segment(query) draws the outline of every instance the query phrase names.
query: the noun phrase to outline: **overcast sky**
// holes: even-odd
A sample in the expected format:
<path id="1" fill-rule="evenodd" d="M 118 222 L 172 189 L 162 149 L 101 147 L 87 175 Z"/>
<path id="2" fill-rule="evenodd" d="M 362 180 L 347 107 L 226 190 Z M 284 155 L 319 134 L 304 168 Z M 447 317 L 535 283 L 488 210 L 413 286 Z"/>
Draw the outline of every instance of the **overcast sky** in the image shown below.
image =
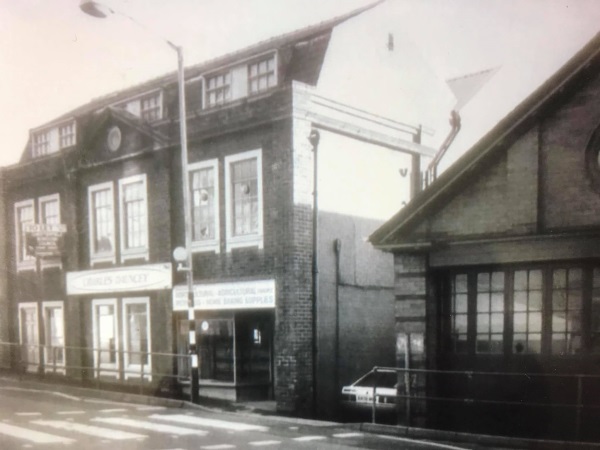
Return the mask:
<path id="1" fill-rule="evenodd" d="M 94 98 L 176 69 L 175 53 L 161 42 L 161 35 L 184 47 L 187 65 L 197 63 L 270 37 L 330 18 L 371 2 L 364 0 L 112 0 L 105 2 L 147 26 L 146 30 L 116 16 L 102 20 L 86 16 L 79 9 L 79 0 L 0 0 L 0 134 L 2 138 L 0 166 L 17 162 L 27 141 L 30 130 Z M 534 26 L 538 34 L 537 46 L 522 63 L 524 79 L 536 68 L 535 52 L 562 52 L 562 58 L 576 50 L 600 29 L 600 0 L 388 0 L 403 8 L 413 40 L 420 41 L 417 17 L 423 21 L 422 45 L 424 54 L 441 71 L 440 75 L 449 77 L 490 67 L 515 48 L 528 44 L 521 41 L 522 30 Z M 478 26 L 467 29 L 453 47 L 447 43 L 448 30 L 452 29 L 455 37 L 460 36 L 462 24 L 476 22 Z M 492 32 L 502 38 L 490 43 L 488 52 L 478 36 Z M 478 57 L 470 56 L 471 44 L 479 44 Z M 420 13 L 411 15 L 411 3 Z M 506 42 L 506 47 L 498 49 L 498 42 Z"/>

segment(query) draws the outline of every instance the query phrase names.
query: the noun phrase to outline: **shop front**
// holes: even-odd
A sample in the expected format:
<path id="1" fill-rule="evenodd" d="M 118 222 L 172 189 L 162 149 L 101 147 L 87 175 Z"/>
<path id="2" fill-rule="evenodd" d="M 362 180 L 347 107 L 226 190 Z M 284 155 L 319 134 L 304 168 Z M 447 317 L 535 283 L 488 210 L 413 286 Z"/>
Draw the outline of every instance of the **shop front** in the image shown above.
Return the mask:
<path id="1" fill-rule="evenodd" d="M 273 374 L 273 333 L 275 298 L 275 280 L 259 280 L 254 281 L 208 284 L 195 284 L 194 289 L 194 304 L 197 348 L 199 359 L 200 396 L 233 400 L 255 400 L 272 398 Z M 177 317 L 178 341 L 178 354 L 186 354 L 188 346 L 188 312 L 186 286 L 176 286 L 173 291 L 173 311 L 180 312 Z M 188 360 L 181 359 L 177 370 L 182 380 L 186 379 L 189 372 Z"/>
<path id="2" fill-rule="evenodd" d="M 73 301 L 78 298 L 76 313 L 87 326 L 86 330 L 75 344 L 82 349 L 82 357 L 92 369 L 89 374 L 93 378 L 112 379 L 120 382 L 129 381 L 146 383 L 167 373 L 172 360 L 163 356 L 168 348 L 165 343 L 166 317 L 168 292 L 172 285 L 171 277 L 172 272 L 171 263 L 163 263 L 71 272 L 67 273 L 67 293 Z"/>

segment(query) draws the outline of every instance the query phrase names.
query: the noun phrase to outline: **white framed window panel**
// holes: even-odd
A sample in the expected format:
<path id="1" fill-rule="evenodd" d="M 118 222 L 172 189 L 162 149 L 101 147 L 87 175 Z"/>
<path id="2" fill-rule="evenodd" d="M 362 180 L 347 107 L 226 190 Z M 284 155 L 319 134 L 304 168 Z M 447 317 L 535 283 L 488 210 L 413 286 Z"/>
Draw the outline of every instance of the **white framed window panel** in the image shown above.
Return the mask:
<path id="1" fill-rule="evenodd" d="M 27 254 L 26 241 L 24 230 L 25 225 L 35 223 L 35 204 L 33 199 L 27 199 L 14 204 L 15 230 L 15 246 L 16 266 L 17 272 L 25 270 L 35 270 L 36 266 L 35 261 L 35 257 Z"/>
<path id="2" fill-rule="evenodd" d="M 119 180 L 120 241 L 121 261 L 137 258 L 145 258 L 147 261 L 149 257 L 148 240 L 148 201 L 146 175 L 141 174 Z"/>
<path id="3" fill-rule="evenodd" d="M 102 375 L 119 377 L 119 341 L 118 328 L 117 299 L 100 299 L 92 300 L 93 343 L 94 363 L 94 376 Z"/>
<path id="4" fill-rule="evenodd" d="M 38 215 L 40 223 L 49 224 L 61 224 L 60 201 L 60 195 L 56 193 L 51 195 L 45 196 L 38 198 Z M 41 268 L 52 267 L 62 267 L 61 258 L 41 258 Z"/>
<path id="5" fill-rule="evenodd" d="M 140 116 L 142 120 L 149 121 L 154 121 L 162 119 L 163 115 L 163 100 L 162 91 L 157 91 L 144 95 L 140 100 Z"/>
<path id="6" fill-rule="evenodd" d="M 24 302 L 18 304 L 18 313 L 20 353 L 20 362 L 27 371 L 37 371 L 40 363 L 39 334 L 38 313 L 38 305 L 34 302 Z"/>
<path id="7" fill-rule="evenodd" d="M 62 149 L 70 147 L 76 144 L 76 124 L 74 120 L 70 122 L 59 126 L 59 148 Z"/>
<path id="8" fill-rule="evenodd" d="M 124 344 L 124 375 L 125 379 L 132 378 L 143 378 L 151 381 L 152 363 L 151 351 L 150 314 L 150 303 L 148 297 L 136 297 L 134 298 L 123 298 L 122 303 L 122 333 Z"/>
<path id="9" fill-rule="evenodd" d="M 116 263 L 115 240 L 115 219 L 114 196 L 113 182 L 107 182 L 88 187 L 88 210 L 90 253 L 90 266 L 102 262 L 109 262 Z"/>
<path id="10" fill-rule="evenodd" d="M 188 171 L 190 191 L 189 200 L 191 204 L 192 226 L 191 235 L 193 252 L 212 251 L 216 253 L 220 253 L 220 231 L 219 208 L 219 180 L 218 159 L 213 159 L 188 165 Z"/>
<path id="11" fill-rule="evenodd" d="M 148 121 L 158 120 L 163 118 L 163 93 L 161 89 L 144 93 L 113 105 L 114 106 L 123 109 L 141 119 Z"/>
<path id="12" fill-rule="evenodd" d="M 226 248 L 228 252 L 234 248 L 256 246 L 261 250 L 264 244 L 263 229 L 263 191 L 262 168 L 262 150 L 258 149 L 225 157 L 226 231 Z"/>
<path id="13" fill-rule="evenodd" d="M 277 85 L 278 81 L 277 75 L 278 59 L 278 53 L 273 50 L 238 61 L 233 65 L 219 67 L 211 72 L 204 75 L 202 79 L 203 99 L 203 109 L 226 105 L 237 100 L 261 93 Z"/>
<path id="14" fill-rule="evenodd" d="M 248 89 L 249 95 L 254 95 L 268 90 L 278 84 L 278 68 L 277 53 L 275 53 L 264 55 L 256 60 L 249 63 L 248 66 Z"/>
<path id="15" fill-rule="evenodd" d="M 45 371 L 65 374 L 65 352 L 64 301 L 44 301 L 42 304 L 42 315 L 44 335 L 44 357 Z"/>

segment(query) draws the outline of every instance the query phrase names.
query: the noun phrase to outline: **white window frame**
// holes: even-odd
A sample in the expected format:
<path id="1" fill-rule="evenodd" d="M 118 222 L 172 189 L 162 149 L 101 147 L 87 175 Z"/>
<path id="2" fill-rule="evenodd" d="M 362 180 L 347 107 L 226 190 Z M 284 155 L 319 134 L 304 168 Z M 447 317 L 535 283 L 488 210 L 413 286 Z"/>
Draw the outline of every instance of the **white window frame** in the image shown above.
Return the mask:
<path id="1" fill-rule="evenodd" d="M 116 231 L 115 216 L 114 193 L 114 189 L 113 182 L 105 182 L 88 187 L 88 218 L 89 240 L 90 263 L 91 267 L 95 264 L 103 262 L 109 262 L 116 263 Z M 94 246 L 95 238 L 95 213 L 93 199 L 93 193 L 106 189 L 110 190 L 110 195 L 112 214 L 113 243 L 113 247 L 112 251 L 102 252 L 95 252 Z"/>
<path id="2" fill-rule="evenodd" d="M 119 378 L 120 362 L 119 351 L 120 347 L 119 340 L 119 322 L 117 304 L 117 298 L 112 298 L 110 299 L 96 299 L 92 300 L 92 318 L 93 326 L 92 330 L 93 334 L 92 340 L 93 346 L 93 362 L 94 360 L 93 373 L 94 377 L 98 377 L 98 375 L 114 376 L 115 378 Z M 113 306 L 114 316 L 114 325 L 115 347 L 116 356 L 115 363 L 107 363 L 100 365 L 99 356 L 97 351 L 100 347 L 99 336 L 99 318 L 97 314 L 97 306 Z"/>
<path id="3" fill-rule="evenodd" d="M 57 193 L 49 195 L 43 196 L 38 198 L 38 207 L 37 214 L 39 223 L 46 223 L 43 214 L 43 205 L 46 203 L 56 201 L 57 203 L 57 211 L 58 215 L 57 219 L 59 224 L 61 223 L 61 210 L 60 195 Z M 62 267 L 62 262 L 60 257 L 58 258 L 41 258 L 40 265 L 42 269 L 52 267 Z"/>
<path id="4" fill-rule="evenodd" d="M 65 340 L 66 342 L 65 330 L 64 301 L 44 301 L 42 304 L 42 315 L 44 335 L 44 356 L 45 372 L 53 372 L 65 374 L 66 359 L 66 355 Z M 62 328 L 63 346 L 58 348 L 62 348 L 62 361 L 55 364 L 49 364 L 48 361 L 50 361 L 49 354 L 49 344 L 46 340 L 47 324 L 47 310 L 51 308 L 54 309 L 61 309 L 63 321 L 60 325 Z"/>
<path id="5" fill-rule="evenodd" d="M 40 157 L 45 156 L 54 152 L 52 145 L 52 128 L 46 128 L 31 132 L 31 152 L 32 158 L 36 158 Z"/>
<path id="6" fill-rule="evenodd" d="M 162 89 L 157 91 L 152 91 L 142 95 L 139 97 L 140 107 L 140 119 L 149 122 L 154 122 L 163 119 L 163 100 Z M 158 108 L 158 113 L 156 118 L 148 119 L 143 116 L 149 111 L 146 109 L 144 109 L 144 101 L 151 98 L 157 98 L 157 106 L 152 108 L 152 110 Z"/>
<path id="7" fill-rule="evenodd" d="M 58 125 L 58 147 L 60 150 L 74 146 L 77 142 L 77 135 L 76 124 L 75 120 Z M 65 140 L 68 138 L 73 141 L 63 146 L 63 140 Z"/>
<path id="8" fill-rule="evenodd" d="M 119 223 L 120 258 L 121 262 L 131 259 L 143 258 L 149 260 L 149 247 L 148 243 L 149 239 L 148 214 L 148 194 L 146 174 L 140 174 L 124 178 L 119 180 L 119 205 L 120 225 Z M 124 204 L 124 188 L 126 185 L 140 182 L 142 182 L 144 195 L 144 200 L 142 206 L 146 221 L 143 225 L 145 234 L 145 241 L 142 246 L 130 249 L 125 248 L 127 228 Z"/>
<path id="9" fill-rule="evenodd" d="M 248 62 L 247 66 L 248 74 L 248 96 L 250 97 L 259 95 L 264 93 L 270 90 L 278 85 L 278 53 L 276 52 L 264 54 Z M 253 92 L 251 89 L 251 83 L 250 66 L 261 62 L 270 60 L 271 58 L 273 61 L 273 66 L 274 84 L 263 89 L 259 89 Z M 265 74 L 259 74 L 254 77 L 257 78 Z"/>
<path id="10" fill-rule="evenodd" d="M 226 69 L 218 70 L 206 75 L 202 78 L 203 93 L 202 97 L 203 109 L 213 109 L 228 104 L 234 100 L 232 89 L 233 76 L 231 67 Z M 228 96 L 226 99 L 224 96 L 222 101 L 213 103 L 209 103 L 209 92 L 220 89 L 224 86 L 228 86 L 228 91 L 227 89 Z M 209 89 L 209 80 L 222 76 L 228 78 L 228 83 L 220 87 Z"/>
<path id="11" fill-rule="evenodd" d="M 235 248 L 256 246 L 261 250 L 264 244 L 263 221 L 264 210 L 263 197 L 263 178 L 262 155 L 262 149 L 256 149 L 233 155 L 226 156 L 224 160 L 225 166 L 225 182 L 226 241 L 226 251 L 229 252 Z M 255 158 L 257 162 L 257 189 L 258 211 L 258 225 L 256 234 L 243 236 L 233 236 L 233 219 L 233 203 L 231 185 L 231 165 L 236 162 Z"/>
<path id="12" fill-rule="evenodd" d="M 194 163 L 188 165 L 189 193 L 189 209 L 193 216 L 192 173 L 196 171 L 208 168 L 212 168 L 214 175 L 214 184 L 213 201 L 215 206 L 214 217 L 214 225 L 215 235 L 213 239 L 207 240 L 193 240 L 193 230 L 190 230 L 192 240 L 191 244 L 192 248 L 192 252 L 201 252 L 212 251 L 216 253 L 220 253 L 220 212 L 219 203 L 220 199 L 219 192 L 219 167 L 218 158 L 210 160 Z M 192 215 L 192 229 L 194 224 Z"/>
<path id="13" fill-rule="evenodd" d="M 31 342 L 30 345 L 37 347 L 37 356 L 38 360 L 36 365 L 34 361 L 28 361 L 26 368 L 27 371 L 37 371 L 39 367 L 40 361 L 40 352 L 39 315 L 39 310 L 37 302 L 22 302 L 18 304 L 18 313 L 19 335 L 19 344 L 22 345 L 24 344 L 23 339 L 23 332 L 24 332 L 22 320 L 22 309 L 28 309 L 33 307 L 35 310 L 35 322 L 37 338 L 37 342 L 33 344 Z"/>
<path id="14" fill-rule="evenodd" d="M 158 95 L 158 101 L 160 109 L 158 118 L 152 121 L 152 122 L 164 119 L 164 98 L 162 89 L 158 89 L 156 90 L 151 90 L 129 98 L 124 101 L 112 104 L 114 107 L 122 109 L 132 114 L 141 119 L 143 118 L 142 101 L 144 99 Z"/>
<path id="15" fill-rule="evenodd" d="M 122 332 L 124 347 L 123 351 L 124 367 L 124 379 L 135 378 L 140 378 L 141 364 L 134 364 L 130 363 L 129 352 L 129 334 L 127 308 L 128 305 L 133 305 L 142 304 L 146 306 L 147 323 L 146 336 L 148 344 L 148 364 L 144 366 L 143 378 L 151 382 L 152 364 L 152 360 L 151 351 L 152 347 L 150 330 L 151 326 L 150 304 L 149 297 L 132 297 L 130 298 L 122 298 Z"/>
<path id="16" fill-rule="evenodd" d="M 18 212 L 20 208 L 29 207 L 32 209 L 32 223 L 36 223 L 36 211 L 34 199 L 26 199 L 28 200 L 19 201 L 14 204 L 14 220 L 15 224 L 14 228 L 15 232 L 15 246 L 16 266 L 17 272 L 28 270 L 36 270 L 36 262 L 35 257 L 31 256 L 31 257 L 26 256 L 24 249 L 25 242 L 23 242 L 24 236 L 21 229 L 21 225 Z"/>

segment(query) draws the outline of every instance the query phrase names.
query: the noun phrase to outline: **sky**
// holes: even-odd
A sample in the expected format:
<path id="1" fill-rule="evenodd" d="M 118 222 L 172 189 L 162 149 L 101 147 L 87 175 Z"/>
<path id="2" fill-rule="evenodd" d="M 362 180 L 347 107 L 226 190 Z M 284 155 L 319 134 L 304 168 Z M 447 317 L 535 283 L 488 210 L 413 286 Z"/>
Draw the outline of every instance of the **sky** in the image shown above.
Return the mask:
<path id="1" fill-rule="evenodd" d="M 29 131 L 95 98 L 175 70 L 177 56 L 162 40 L 167 38 L 184 48 L 186 65 L 198 63 L 282 33 L 322 21 L 372 2 L 366 0 L 106 0 L 106 4 L 124 14 L 135 18 L 137 24 L 122 16 L 98 19 L 87 16 L 79 10 L 79 0 L 0 0 L 0 134 L 2 138 L 0 165 L 17 163 L 27 142 Z M 600 0 L 388 0 L 399 13 L 395 16 L 427 60 L 443 79 L 493 67 L 502 67 L 495 79 L 507 81 L 495 96 L 480 97 L 497 103 L 502 116 L 562 64 L 600 29 Z M 469 145 L 468 134 L 461 132 L 462 145 L 457 145 L 451 162 Z M 489 122 L 501 117 L 489 116 Z"/>

